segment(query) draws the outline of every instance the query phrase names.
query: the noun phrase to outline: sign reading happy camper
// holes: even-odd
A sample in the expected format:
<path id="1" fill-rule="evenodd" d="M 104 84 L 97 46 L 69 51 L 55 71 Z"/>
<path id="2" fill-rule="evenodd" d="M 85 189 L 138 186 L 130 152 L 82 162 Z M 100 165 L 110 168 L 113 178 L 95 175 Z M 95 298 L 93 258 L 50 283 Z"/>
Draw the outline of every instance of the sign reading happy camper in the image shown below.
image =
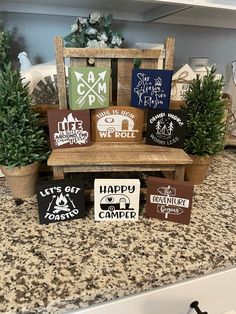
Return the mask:
<path id="1" fill-rule="evenodd" d="M 109 106 L 109 86 L 110 70 L 109 68 L 95 67 L 69 67 L 69 102 L 70 108 L 74 110 L 79 109 L 84 109 L 103 108 Z"/>
<path id="2" fill-rule="evenodd" d="M 88 146 L 90 143 L 90 114 L 89 110 L 79 110 L 81 111 L 76 110 L 72 111 L 73 110 L 48 110 L 48 117 L 50 136 L 50 143 L 52 149 L 61 148 L 78 147 L 83 146 Z"/>
<path id="3" fill-rule="evenodd" d="M 147 127 L 146 142 L 147 144 L 165 146 L 171 147 L 182 148 L 184 143 L 185 136 L 186 130 L 186 114 L 181 110 L 149 110 L 147 117 Z"/>
<path id="4" fill-rule="evenodd" d="M 146 214 L 147 217 L 157 218 L 161 220 L 166 220 L 179 223 L 185 224 L 189 224 L 192 204 L 193 190 L 193 185 L 188 182 L 182 182 L 174 180 L 153 177 L 149 177 L 147 181 L 147 191 Z"/>
<path id="5" fill-rule="evenodd" d="M 94 188 L 94 202 L 95 220 L 101 221 L 124 220 L 138 220 L 139 210 L 140 181 L 137 179 L 95 179 Z"/>
<path id="6" fill-rule="evenodd" d="M 131 105 L 139 108 L 160 109 L 169 109 L 169 104 L 171 87 L 172 71 L 170 70 L 159 70 L 151 69 L 153 70 L 141 69 L 133 69 L 132 76 L 132 88 Z"/>
<path id="7" fill-rule="evenodd" d="M 142 138 L 143 118 L 143 110 L 134 108 L 127 106 L 111 106 L 108 108 L 103 110 L 101 109 L 94 110 L 92 114 L 92 140 L 100 142 L 140 142 Z"/>
<path id="8" fill-rule="evenodd" d="M 37 196 L 39 211 L 39 218 L 41 224 L 46 224 L 54 222 L 63 221 L 81 218 L 85 217 L 84 200 L 84 190 L 82 185 L 78 183 L 78 180 L 73 179 L 67 180 L 61 180 L 53 181 L 37 185 Z"/>

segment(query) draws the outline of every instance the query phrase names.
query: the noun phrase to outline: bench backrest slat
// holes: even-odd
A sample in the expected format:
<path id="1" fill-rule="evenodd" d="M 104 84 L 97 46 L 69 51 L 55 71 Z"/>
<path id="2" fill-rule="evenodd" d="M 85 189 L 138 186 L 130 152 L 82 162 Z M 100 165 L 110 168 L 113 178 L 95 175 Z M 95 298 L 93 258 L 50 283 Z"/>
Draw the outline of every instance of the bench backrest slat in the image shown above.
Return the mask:
<path id="1" fill-rule="evenodd" d="M 134 59 L 138 58 L 142 60 L 140 68 L 157 69 L 173 69 L 174 51 L 175 38 L 167 38 L 165 42 L 164 48 L 158 49 L 128 49 L 118 48 L 114 49 L 108 48 L 101 49 L 91 48 L 68 48 L 64 47 L 63 39 L 60 37 L 55 37 L 55 47 L 57 71 L 57 79 L 59 103 L 59 109 L 67 109 L 68 107 L 66 79 L 65 61 L 68 57 L 70 65 L 81 67 L 88 66 L 87 60 L 90 58 L 94 58 L 94 65 L 107 67 L 111 69 L 110 94 L 110 102 L 113 102 L 114 98 L 117 105 L 130 105 L 131 83 L 131 77 L 134 64 Z"/>

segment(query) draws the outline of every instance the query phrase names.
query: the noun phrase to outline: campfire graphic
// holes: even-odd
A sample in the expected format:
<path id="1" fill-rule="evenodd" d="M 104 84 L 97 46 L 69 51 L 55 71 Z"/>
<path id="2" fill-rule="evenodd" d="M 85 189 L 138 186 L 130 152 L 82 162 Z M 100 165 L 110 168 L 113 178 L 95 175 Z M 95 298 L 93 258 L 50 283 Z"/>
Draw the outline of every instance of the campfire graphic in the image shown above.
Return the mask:
<path id="1" fill-rule="evenodd" d="M 54 209 L 53 212 L 52 210 L 53 214 L 56 214 L 61 212 L 67 212 L 71 211 L 71 209 L 69 205 L 70 203 L 72 206 L 74 210 L 76 207 L 73 201 L 70 197 L 69 194 L 66 194 L 65 197 L 62 193 L 58 196 L 54 195 L 49 203 L 47 210 L 48 211 L 50 211 L 51 207 L 53 206 Z M 53 204 L 54 202 L 55 201 L 54 207 Z"/>

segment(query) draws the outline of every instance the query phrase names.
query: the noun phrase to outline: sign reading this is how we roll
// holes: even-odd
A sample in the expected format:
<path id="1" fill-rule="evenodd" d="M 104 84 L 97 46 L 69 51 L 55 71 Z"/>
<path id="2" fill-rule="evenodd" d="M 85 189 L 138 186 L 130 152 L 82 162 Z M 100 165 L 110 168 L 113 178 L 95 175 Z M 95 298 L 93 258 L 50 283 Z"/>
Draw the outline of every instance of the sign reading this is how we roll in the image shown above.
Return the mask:
<path id="1" fill-rule="evenodd" d="M 110 72 L 110 68 L 96 67 L 69 67 L 69 103 L 70 109 L 74 110 L 78 110 L 100 108 L 104 108 L 109 106 L 109 90 Z"/>

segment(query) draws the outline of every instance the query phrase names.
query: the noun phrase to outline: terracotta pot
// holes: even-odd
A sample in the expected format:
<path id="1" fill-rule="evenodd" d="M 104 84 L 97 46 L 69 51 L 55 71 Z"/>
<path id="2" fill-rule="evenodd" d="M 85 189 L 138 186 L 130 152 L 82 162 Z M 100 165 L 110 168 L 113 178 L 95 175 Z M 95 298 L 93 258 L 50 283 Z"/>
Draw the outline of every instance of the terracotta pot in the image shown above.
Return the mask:
<path id="1" fill-rule="evenodd" d="M 10 187 L 11 193 L 14 197 L 23 199 L 29 197 L 30 197 L 36 194 L 36 184 L 38 177 L 39 166 L 40 164 L 39 162 L 35 162 L 29 165 L 20 167 L 10 168 L 6 166 L 2 166 L 1 169 L 6 178 L 7 181 Z"/>
<path id="2" fill-rule="evenodd" d="M 185 180 L 190 182 L 194 184 L 199 184 L 203 183 L 203 182 L 206 177 L 207 176 L 209 167 L 212 160 L 212 157 L 208 156 L 201 156 L 189 155 L 192 159 L 193 160 L 193 164 L 189 165 L 186 165 L 185 176 Z"/>

